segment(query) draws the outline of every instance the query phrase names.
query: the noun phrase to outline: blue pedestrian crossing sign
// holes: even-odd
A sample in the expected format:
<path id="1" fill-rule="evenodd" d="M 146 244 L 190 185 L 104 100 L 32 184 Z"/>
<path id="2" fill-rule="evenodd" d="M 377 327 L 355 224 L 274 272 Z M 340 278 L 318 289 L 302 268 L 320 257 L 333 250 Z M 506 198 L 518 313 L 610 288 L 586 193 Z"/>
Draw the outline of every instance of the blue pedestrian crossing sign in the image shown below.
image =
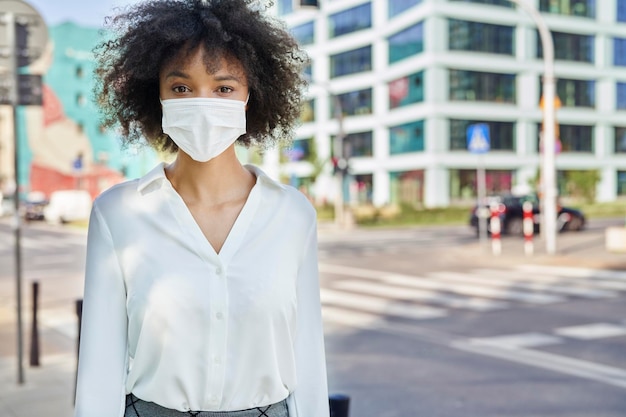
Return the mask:
<path id="1" fill-rule="evenodd" d="M 472 153 L 478 154 L 487 153 L 490 149 L 489 125 L 482 123 L 480 124 L 473 124 L 468 126 L 467 131 L 467 143 L 468 151 Z"/>

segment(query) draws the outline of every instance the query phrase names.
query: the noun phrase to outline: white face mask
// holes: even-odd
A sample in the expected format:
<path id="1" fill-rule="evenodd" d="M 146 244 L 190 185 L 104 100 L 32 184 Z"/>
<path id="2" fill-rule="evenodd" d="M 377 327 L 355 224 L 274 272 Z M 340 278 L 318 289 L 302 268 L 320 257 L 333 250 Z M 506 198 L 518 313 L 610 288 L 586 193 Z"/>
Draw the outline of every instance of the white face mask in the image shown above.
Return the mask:
<path id="1" fill-rule="evenodd" d="M 162 122 L 162 129 L 176 144 L 183 151 L 196 161 L 201 162 L 209 161 L 219 155 L 235 142 L 237 138 L 246 133 L 245 102 L 238 100 L 211 98 L 182 98 L 176 99 L 161 100 L 163 117 Z"/>

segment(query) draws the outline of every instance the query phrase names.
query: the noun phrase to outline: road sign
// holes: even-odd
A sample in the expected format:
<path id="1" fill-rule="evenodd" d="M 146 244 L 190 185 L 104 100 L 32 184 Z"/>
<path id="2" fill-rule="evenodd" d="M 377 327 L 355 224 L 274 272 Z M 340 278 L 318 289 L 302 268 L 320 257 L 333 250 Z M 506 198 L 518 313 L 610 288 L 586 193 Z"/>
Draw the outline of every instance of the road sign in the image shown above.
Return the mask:
<path id="1" fill-rule="evenodd" d="M 16 55 L 19 67 L 23 67 L 28 65 L 40 57 L 44 50 L 48 40 L 48 29 L 44 20 L 37 10 L 33 8 L 30 4 L 20 0 L 0 0 L 0 51 L 10 50 L 14 47 L 8 44 L 10 37 L 7 33 L 7 24 L 6 17 L 8 13 L 14 14 L 16 34 L 18 38 L 18 44 L 20 39 L 24 45 L 17 51 Z M 10 61 L 6 53 L 0 53 L 0 72 L 13 72 L 13 69 L 8 67 Z"/>
<path id="2" fill-rule="evenodd" d="M 479 154 L 485 153 L 489 151 L 490 147 L 489 126 L 486 124 L 473 124 L 467 127 L 467 144 L 469 152 Z"/>

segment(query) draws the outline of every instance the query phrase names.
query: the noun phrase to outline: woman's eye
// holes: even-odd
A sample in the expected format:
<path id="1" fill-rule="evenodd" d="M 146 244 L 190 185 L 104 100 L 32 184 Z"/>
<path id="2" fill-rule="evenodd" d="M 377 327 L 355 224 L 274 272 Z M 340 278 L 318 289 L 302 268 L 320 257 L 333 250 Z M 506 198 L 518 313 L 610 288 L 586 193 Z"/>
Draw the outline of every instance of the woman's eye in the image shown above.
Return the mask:
<path id="1" fill-rule="evenodd" d="M 232 92 L 233 90 L 233 89 L 229 87 L 224 86 L 219 88 L 219 92 L 223 94 L 227 94 Z"/>
<path id="2" fill-rule="evenodd" d="M 173 88 L 173 91 L 176 93 L 185 93 L 190 91 L 188 87 L 184 86 L 177 86 Z"/>

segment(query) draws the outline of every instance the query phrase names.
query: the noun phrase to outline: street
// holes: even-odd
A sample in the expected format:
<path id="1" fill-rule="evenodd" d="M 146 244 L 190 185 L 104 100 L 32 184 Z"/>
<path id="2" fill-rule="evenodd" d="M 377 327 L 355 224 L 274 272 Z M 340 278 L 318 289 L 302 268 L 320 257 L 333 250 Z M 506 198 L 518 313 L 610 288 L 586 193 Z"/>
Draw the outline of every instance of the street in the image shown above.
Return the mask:
<path id="1" fill-rule="evenodd" d="M 626 413 L 626 271 L 614 266 L 625 255 L 602 258 L 602 262 L 572 263 L 548 260 L 539 254 L 535 257 L 490 255 L 466 226 L 359 230 L 348 232 L 321 228 L 319 250 L 330 392 L 351 396 L 351 417 L 463 416 L 517 416 L 618 417 Z M 75 300 L 81 297 L 85 232 L 34 224 L 24 227 L 24 309 L 29 310 L 30 281 L 39 280 L 41 287 L 40 317 L 43 367 L 56 364 L 51 358 L 65 357 L 63 396 L 72 388 L 76 330 Z M 0 358 L 6 361 L 15 354 L 14 337 L 14 280 L 12 235 L 7 221 L 0 224 Z M 599 241 L 608 222 L 591 222 L 587 231 L 559 236 L 560 251 L 575 258 L 577 251 Z M 512 238 L 503 241 L 503 255 L 522 247 Z M 69 408 L 69 397 L 59 401 Z M 27 368 L 27 379 L 36 372 Z"/>

